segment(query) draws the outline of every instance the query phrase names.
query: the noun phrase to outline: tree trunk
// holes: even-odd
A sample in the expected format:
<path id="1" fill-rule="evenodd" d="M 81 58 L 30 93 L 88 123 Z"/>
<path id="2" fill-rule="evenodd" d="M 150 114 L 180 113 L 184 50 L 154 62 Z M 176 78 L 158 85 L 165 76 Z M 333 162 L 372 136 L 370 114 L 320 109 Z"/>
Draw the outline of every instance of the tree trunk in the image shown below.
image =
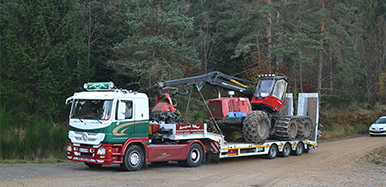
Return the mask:
<path id="1" fill-rule="evenodd" d="M 91 20 L 92 20 L 91 8 L 91 4 L 89 1 L 88 6 L 89 11 L 88 30 L 88 34 L 87 32 L 88 36 L 87 47 L 88 47 L 87 60 L 88 69 L 90 68 L 90 64 L 91 50 L 91 39 L 92 35 L 91 30 L 92 25 L 90 24 L 92 24 Z"/>
<path id="2" fill-rule="evenodd" d="M 318 80 L 317 89 L 319 97 L 321 97 L 322 83 L 322 78 L 323 60 L 323 51 L 322 49 L 319 53 L 319 57 L 318 72 Z M 321 36 L 320 41 L 320 47 L 323 48 L 323 40 L 324 24 L 324 20 L 322 15 L 321 21 L 321 25 L 320 36 Z M 325 0 L 322 0 L 322 10 L 326 9 L 325 8 Z"/>
<path id="3" fill-rule="evenodd" d="M 303 62 L 299 62 L 299 79 L 300 93 L 303 93 L 304 89 L 303 91 Z M 299 45 L 299 51 L 300 59 L 303 59 L 303 55 L 300 47 Z"/>
<path id="4" fill-rule="evenodd" d="M 267 59 L 270 64 L 272 63 L 271 50 L 271 45 L 272 39 L 271 28 L 272 22 L 271 15 L 270 11 L 267 16 L 268 22 L 267 30 L 266 31 L 268 41 L 267 48 Z M 267 0 L 267 4 L 269 5 L 271 4 L 271 0 Z M 275 70 L 277 71 L 278 66 L 276 63 Z"/>
<path id="5" fill-rule="evenodd" d="M 329 51 L 330 67 L 330 95 L 333 95 L 333 90 L 334 92 L 333 85 L 333 71 L 334 67 L 332 55 L 333 51 L 332 53 L 332 48 L 330 47 Z"/>

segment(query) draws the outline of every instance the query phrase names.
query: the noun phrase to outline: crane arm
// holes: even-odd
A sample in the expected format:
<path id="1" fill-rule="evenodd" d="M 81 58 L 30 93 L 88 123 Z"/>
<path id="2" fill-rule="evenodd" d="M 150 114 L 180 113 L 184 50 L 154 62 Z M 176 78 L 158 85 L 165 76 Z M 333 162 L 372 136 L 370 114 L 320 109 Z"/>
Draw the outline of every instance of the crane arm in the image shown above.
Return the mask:
<path id="1" fill-rule="evenodd" d="M 185 93 L 178 92 L 176 93 L 183 95 L 188 93 L 186 86 L 191 85 L 196 85 L 200 90 L 206 83 L 216 86 L 224 88 L 228 90 L 236 91 L 244 94 L 250 96 L 253 94 L 253 88 L 246 84 L 250 84 L 254 85 L 255 83 L 251 81 L 228 75 L 222 73 L 217 71 L 215 71 L 202 75 L 196 76 L 178 79 L 165 81 L 161 82 L 158 82 L 155 86 L 161 94 L 162 92 L 161 90 L 168 87 L 180 85 L 184 85 Z"/>

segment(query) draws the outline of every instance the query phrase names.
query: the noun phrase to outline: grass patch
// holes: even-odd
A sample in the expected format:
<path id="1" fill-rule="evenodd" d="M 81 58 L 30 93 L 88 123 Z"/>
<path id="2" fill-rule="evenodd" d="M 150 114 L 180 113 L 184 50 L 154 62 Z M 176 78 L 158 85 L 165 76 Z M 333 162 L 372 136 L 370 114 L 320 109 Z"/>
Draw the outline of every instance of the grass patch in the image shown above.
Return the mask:
<path id="1" fill-rule="evenodd" d="M 7 112 L 4 108 L 0 108 L 0 160 L 4 160 L 1 162 L 11 162 L 8 160 L 14 160 L 18 163 L 23 163 L 23 160 L 37 162 L 47 160 L 57 160 L 55 159 L 63 160 L 66 158 L 65 149 L 67 141 L 67 124 L 58 124 L 39 117 L 26 115 L 25 113 L 13 114 Z"/>

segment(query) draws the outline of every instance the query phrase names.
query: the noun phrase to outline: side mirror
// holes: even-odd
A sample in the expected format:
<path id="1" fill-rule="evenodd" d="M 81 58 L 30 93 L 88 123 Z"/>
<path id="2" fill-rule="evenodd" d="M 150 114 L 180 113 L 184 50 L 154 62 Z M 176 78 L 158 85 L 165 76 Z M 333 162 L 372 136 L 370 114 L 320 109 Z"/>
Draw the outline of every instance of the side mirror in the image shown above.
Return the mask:
<path id="1" fill-rule="evenodd" d="M 126 103 L 124 102 L 119 102 L 118 111 L 118 120 L 124 120 L 125 118 Z"/>
<path id="2" fill-rule="evenodd" d="M 73 96 L 72 96 L 68 98 L 67 98 L 65 102 L 66 105 L 73 102 Z"/>

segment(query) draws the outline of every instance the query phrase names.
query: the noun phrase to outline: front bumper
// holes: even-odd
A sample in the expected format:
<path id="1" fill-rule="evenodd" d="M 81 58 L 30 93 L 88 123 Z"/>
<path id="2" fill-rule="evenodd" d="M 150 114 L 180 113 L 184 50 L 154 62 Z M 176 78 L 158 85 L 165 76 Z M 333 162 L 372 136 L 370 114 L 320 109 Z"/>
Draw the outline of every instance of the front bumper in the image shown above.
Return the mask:
<path id="1" fill-rule="evenodd" d="M 372 135 L 386 135 L 386 130 L 369 130 L 369 134 Z"/>
<path id="2" fill-rule="evenodd" d="M 122 145 L 120 144 L 104 144 L 96 145 L 73 144 L 71 141 L 67 146 L 71 146 L 71 150 L 67 150 L 67 156 L 68 160 L 76 161 L 81 162 L 85 162 L 97 164 L 107 165 L 114 164 L 118 164 L 122 163 L 123 160 L 121 155 L 121 151 Z M 105 149 L 105 153 L 103 154 L 98 154 L 98 149 Z"/>

